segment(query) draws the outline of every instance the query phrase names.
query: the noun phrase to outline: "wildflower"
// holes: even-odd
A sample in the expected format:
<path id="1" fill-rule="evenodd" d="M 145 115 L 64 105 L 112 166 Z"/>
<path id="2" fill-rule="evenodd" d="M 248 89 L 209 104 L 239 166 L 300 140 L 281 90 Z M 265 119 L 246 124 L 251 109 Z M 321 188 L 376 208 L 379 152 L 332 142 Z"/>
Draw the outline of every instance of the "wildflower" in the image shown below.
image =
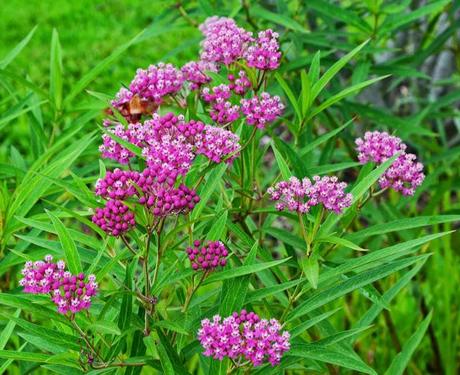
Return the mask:
<path id="1" fill-rule="evenodd" d="M 181 70 L 184 75 L 185 80 L 189 82 L 191 90 L 197 90 L 201 88 L 205 84 L 211 82 L 211 77 L 205 73 L 210 72 L 217 72 L 218 68 L 216 64 L 212 62 L 202 61 L 190 61 L 181 68 Z"/>
<path id="2" fill-rule="evenodd" d="M 231 123 L 237 120 L 240 115 L 239 111 L 240 107 L 237 105 L 232 104 L 229 100 L 232 94 L 230 86 L 222 84 L 212 88 L 212 93 L 209 88 L 204 88 L 202 92 L 202 98 L 207 102 L 211 103 L 211 108 L 210 115 L 212 120 L 220 124 L 226 124 Z"/>
<path id="3" fill-rule="evenodd" d="M 191 262 L 193 270 L 212 270 L 220 266 L 225 266 L 227 262 L 226 258 L 228 254 L 228 252 L 224 245 L 221 241 L 209 241 L 205 246 L 201 246 L 201 242 L 199 240 L 195 240 L 193 246 L 194 247 L 188 247 L 186 250 L 189 259 Z"/>
<path id="4" fill-rule="evenodd" d="M 227 163 L 231 163 L 239 154 L 241 147 L 239 143 L 239 136 L 227 130 L 220 128 L 206 125 L 202 134 L 196 137 L 195 141 L 196 153 L 204 155 L 210 160 L 216 163 L 220 163 L 224 159 Z"/>
<path id="5" fill-rule="evenodd" d="M 76 276 L 70 274 L 70 272 L 65 272 L 60 282 L 58 287 L 54 288 L 52 294 L 52 300 L 57 305 L 59 313 L 64 314 L 70 312 L 74 314 L 84 309 L 90 309 L 92 296 L 96 294 L 98 287 L 95 276 L 90 274 L 87 281 L 85 281 L 85 277 L 83 273 L 81 273 Z"/>
<path id="6" fill-rule="evenodd" d="M 241 71 L 238 73 L 238 77 L 236 77 L 232 74 L 228 74 L 228 80 L 230 81 L 229 88 L 236 94 L 241 96 L 245 94 L 251 86 L 251 83 L 245 72 L 246 71 Z"/>
<path id="7" fill-rule="evenodd" d="M 102 154 L 102 157 L 112 159 L 122 164 L 126 164 L 136 155 L 123 146 L 107 134 L 102 135 L 103 144 L 98 148 Z M 141 123 L 133 123 L 128 125 L 126 129 L 124 125 L 117 123 L 115 125 L 107 129 L 107 131 L 127 142 L 139 147 L 142 143 L 143 139 L 143 135 L 142 133 L 143 129 Z"/>
<path id="8" fill-rule="evenodd" d="M 252 39 L 252 34 L 236 25 L 235 21 L 229 18 L 215 16 L 206 19 L 204 23 L 200 25 L 200 31 L 204 34 L 205 38 L 201 44 L 202 49 L 200 56 L 201 60 L 210 62 L 214 62 L 229 65 L 242 57 L 245 50 L 248 44 Z"/>
<path id="9" fill-rule="evenodd" d="M 95 190 L 96 194 L 105 198 L 112 199 L 122 200 L 128 197 L 135 195 L 137 192 L 135 185 L 139 177 L 139 173 L 135 171 L 126 171 L 116 168 L 113 172 L 109 171 L 106 174 L 104 178 L 97 180 Z"/>
<path id="10" fill-rule="evenodd" d="M 38 261 L 34 262 L 30 261 L 26 262 L 22 271 L 23 278 L 18 282 L 23 287 L 25 293 L 38 294 L 46 294 L 52 291 L 54 283 L 58 282 L 62 276 L 64 272 L 65 265 L 62 261 L 55 263 L 52 262 L 53 257 L 50 255 L 46 255 L 44 261 Z"/>
<path id="11" fill-rule="evenodd" d="M 391 188 L 405 195 L 413 195 L 416 188 L 422 184 L 425 177 L 423 173 L 423 164 L 416 161 L 416 156 L 406 152 L 407 147 L 399 137 L 391 136 L 385 132 L 373 131 L 375 132 L 365 132 L 364 139 L 360 138 L 355 140 L 357 147 L 359 161 L 363 164 L 370 161 L 380 164 L 384 162 L 398 153 L 400 154 L 392 164 L 379 179 L 379 184 L 381 188 Z"/>
<path id="12" fill-rule="evenodd" d="M 280 100 L 279 96 L 271 97 L 269 93 L 264 92 L 250 99 L 241 99 L 241 110 L 246 117 L 247 124 L 255 126 L 260 129 L 263 129 L 269 123 L 274 121 L 282 114 L 284 107 Z"/>
<path id="13" fill-rule="evenodd" d="M 243 310 L 239 313 L 235 312 L 230 316 L 224 319 L 218 315 L 214 316 L 212 320 L 206 319 L 202 320 L 201 327 L 198 332 L 198 339 L 203 347 L 205 356 L 209 356 L 222 361 L 224 357 L 228 357 L 234 360 L 241 356 L 245 360 L 249 361 L 255 366 L 259 366 L 268 361 L 273 367 L 279 363 L 283 354 L 290 349 L 290 345 L 289 341 L 290 337 L 289 332 L 285 331 L 281 332 L 281 324 L 275 319 L 268 320 L 259 318 L 255 313 Z"/>
<path id="14" fill-rule="evenodd" d="M 134 213 L 130 211 L 128 206 L 121 201 L 112 199 L 107 201 L 104 208 L 96 208 L 95 213 L 92 218 L 92 221 L 107 233 L 113 236 L 119 236 L 133 228 L 136 225 L 135 220 Z"/>
<path id="15" fill-rule="evenodd" d="M 324 177 L 314 176 L 312 181 L 306 177 L 301 180 L 295 177 L 291 177 L 288 181 L 282 181 L 267 190 L 272 200 L 278 202 L 275 207 L 280 211 L 285 209 L 296 212 L 303 213 L 309 212 L 310 208 L 321 203 L 325 208 L 338 214 L 351 205 L 352 201 L 352 195 L 344 191 L 347 185 L 346 183 L 338 181 L 337 177 Z"/>
<path id="16" fill-rule="evenodd" d="M 280 64 L 281 54 L 279 50 L 278 34 L 270 29 L 258 33 L 258 37 L 253 44 L 248 47 L 244 54 L 244 58 L 246 59 L 248 66 L 256 68 L 260 70 L 274 70 L 278 68 Z"/>

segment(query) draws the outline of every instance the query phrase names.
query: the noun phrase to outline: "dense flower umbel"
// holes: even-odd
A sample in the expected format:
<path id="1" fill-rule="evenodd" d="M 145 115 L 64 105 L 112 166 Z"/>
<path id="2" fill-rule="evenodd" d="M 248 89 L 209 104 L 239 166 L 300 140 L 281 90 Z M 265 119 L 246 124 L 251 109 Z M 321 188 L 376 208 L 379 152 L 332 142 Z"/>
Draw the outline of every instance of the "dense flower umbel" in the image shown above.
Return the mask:
<path id="1" fill-rule="evenodd" d="M 280 210 L 288 209 L 286 210 L 302 213 L 308 213 L 311 207 L 321 204 L 327 209 L 336 213 L 341 213 L 343 209 L 351 205 L 352 201 L 352 195 L 344 191 L 347 185 L 346 183 L 338 181 L 337 177 L 324 177 L 314 176 L 312 181 L 306 177 L 301 180 L 295 177 L 291 177 L 288 181 L 282 181 L 267 190 L 272 200 L 277 201 L 276 208 Z"/>
<path id="2" fill-rule="evenodd" d="M 86 283 L 84 273 L 74 276 L 69 272 L 65 272 L 58 286 L 57 282 L 54 286 L 52 294 L 52 300 L 58 307 L 58 312 L 65 315 L 67 312 L 76 313 L 84 309 L 88 309 L 91 305 L 91 297 L 96 294 L 98 286 L 94 275 L 89 275 Z"/>
<path id="3" fill-rule="evenodd" d="M 224 159 L 226 163 L 231 163 L 235 158 L 239 156 L 239 152 L 241 148 L 239 141 L 240 140 L 239 136 L 229 131 L 224 129 L 206 125 L 203 133 L 196 137 L 195 143 L 196 153 L 204 155 L 210 160 L 216 163 L 221 163 Z"/>
<path id="4" fill-rule="evenodd" d="M 228 65 L 241 58 L 248 44 L 252 39 L 252 34 L 242 28 L 238 27 L 233 19 L 215 16 L 207 19 L 204 23 L 200 25 L 200 29 L 206 38 L 201 42 L 202 49 L 200 57 L 203 61 L 215 62 Z"/>
<path id="5" fill-rule="evenodd" d="M 137 192 L 135 185 L 139 178 L 139 173 L 136 171 L 125 171 L 117 168 L 112 172 L 108 171 L 103 179 L 97 179 L 95 193 L 98 195 L 108 199 L 115 199 L 122 200 L 128 197 L 135 195 Z"/>
<path id="6" fill-rule="evenodd" d="M 58 308 L 58 313 L 65 314 L 68 312 L 75 313 L 84 309 L 88 309 L 91 304 L 91 297 L 96 294 L 98 287 L 94 275 L 89 275 L 87 283 L 84 281 L 85 277 L 81 272 L 77 277 L 65 270 L 65 263 L 61 260 L 56 263 L 51 262 L 53 259 L 51 255 L 46 255 L 44 261 L 26 262 L 22 271 L 23 279 L 19 282 L 24 288 L 24 293 L 41 294 L 50 294 L 52 300 Z"/>
<path id="7" fill-rule="evenodd" d="M 190 61 L 181 68 L 181 70 L 184 75 L 185 80 L 190 83 L 190 89 L 195 90 L 200 89 L 202 85 L 209 83 L 213 79 L 205 73 L 210 72 L 217 72 L 218 70 L 217 66 L 214 62 L 200 61 Z"/>
<path id="8" fill-rule="evenodd" d="M 193 246 L 194 247 L 188 247 L 186 250 L 189 259 L 191 262 L 193 270 L 212 270 L 220 266 L 225 266 L 227 262 L 226 258 L 228 254 L 228 252 L 224 245 L 221 241 L 209 241 L 205 246 L 201 246 L 201 242 L 199 240 L 195 240 Z"/>
<path id="9" fill-rule="evenodd" d="M 210 115 L 212 120 L 220 124 L 227 124 L 235 121 L 239 118 L 240 114 L 239 110 L 240 110 L 239 106 L 232 104 L 229 100 L 232 95 L 230 85 L 221 84 L 221 85 L 213 87 L 212 91 L 207 87 L 202 90 L 202 98 L 207 102 L 211 104 L 211 108 Z"/>
<path id="10" fill-rule="evenodd" d="M 229 74 L 227 78 L 228 78 L 229 82 L 230 82 L 229 87 L 234 93 L 241 96 L 245 94 L 251 87 L 252 86 L 250 81 L 245 72 L 246 71 L 239 71 L 238 75 L 236 78 L 233 74 Z"/>
<path id="11" fill-rule="evenodd" d="M 356 149 L 358 152 L 358 158 L 361 163 L 373 162 L 378 163 L 382 163 L 394 155 L 399 152 L 403 152 L 406 150 L 406 146 L 399 137 L 392 136 L 385 132 L 373 131 L 375 132 L 366 132 L 363 138 L 357 138 L 355 142 L 357 146 Z"/>
<path id="12" fill-rule="evenodd" d="M 107 134 L 102 134 L 103 144 L 99 148 L 102 154 L 102 157 L 112 159 L 122 164 L 127 164 L 135 155 L 112 138 Z M 120 123 L 116 123 L 113 127 L 108 127 L 107 131 L 124 140 L 136 146 L 141 146 L 143 139 L 140 135 L 142 131 L 142 123 L 134 123 L 130 124 L 126 127 Z M 108 122 L 105 122 L 105 126 L 108 126 Z"/>
<path id="13" fill-rule="evenodd" d="M 413 154 L 406 154 L 407 147 L 399 137 L 391 136 L 385 132 L 373 131 L 375 132 L 365 132 L 364 139 L 360 138 L 355 140 L 357 147 L 359 161 L 363 164 L 370 161 L 380 164 L 384 162 L 396 154 L 401 153 L 398 157 L 379 180 L 380 188 L 391 188 L 405 195 L 413 195 L 417 187 L 421 185 L 425 177 L 423 173 L 423 164 L 416 161 L 416 156 Z"/>
<path id="14" fill-rule="evenodd" d="M 412 154 L 403 154 L 398 157 L 379 180 L 380 188 L 386 188 L 388 187 L 400 192 L 404 195 L 412 195 L 415 193 L 415 189 L 422 184 L 425 177 L 423 173 L 423 164 L 419 162 L 416 162 L 416 155 Z"/>
<path id="15" fill-rule="evenodd" d="M 26 262 L 22 271 L 23 278 L 20 280 L 19 284 L 24 287 L 24 292 L 34 294 L 46 294 L 52 292 L 54 283 L 58 281 L 62 278 L 65 271 L 65 264 L 62 260 L 56 263 L 52 262 L 52 255 L 46 255 L 44 261 L 38 261 L 34 262 L 30 261 Z"/>
<path id="16" fill-rule="evenodd" d="M 281 54 L 279 50 L 278 34 L 270 29 L 259 32 L 258 37 L 253 45 L 250 45 L 245 52 L 244 57 L 249 67 L 254 67 L 260 70 L 274 70 L 278 68 L 280 64 Z"/>
<path id="17" fill-rule="evenodd" d="M 201 321 L 201 327 L 198 332 L 198 339 L 205 350 L 203 354 L 219 360 L 228 357 L 234 360 L 241 356 L 245 360 L 249 361 L 255 366 L 259 366 L 268 361 L 272 366 L 279 364 L 282 356 L 290 347 L 289 341 L 290 337 L 289 332 L 285 331 L 281 332 L 282 327 L 276 319 L 267 320 L 258 318 L 260 317 L 255 313 L 242 310 L 239 314 L 235 312 L 230 316 L 224 319 L 218 315 L 214 316 L 212 321 L 205 319 Z"/>
<path id="18" fill-rule="evenodd" d="M 95 213 L 92 218 L 92 221 L 107 233 L 114 236 L 118 236 L 128 231 L 136 225 L 135 220 L 134 213 L 130 211 L 128 206 L 121 201 L 117 200 L 108 200 L 104 208 L 96 208 Z"/>
<path id="19" fill-rule="evenodd" d="M 275 120 L 282 114 L 284 107 L 278 96 L 271 97 L 269 93 L 264 92 L 250 99 L 241 99 L 241 110 L 246 116 L 246 120 L 247 124 L 255 126 L 260 129 L 264 129 L 266 125 Z"/>

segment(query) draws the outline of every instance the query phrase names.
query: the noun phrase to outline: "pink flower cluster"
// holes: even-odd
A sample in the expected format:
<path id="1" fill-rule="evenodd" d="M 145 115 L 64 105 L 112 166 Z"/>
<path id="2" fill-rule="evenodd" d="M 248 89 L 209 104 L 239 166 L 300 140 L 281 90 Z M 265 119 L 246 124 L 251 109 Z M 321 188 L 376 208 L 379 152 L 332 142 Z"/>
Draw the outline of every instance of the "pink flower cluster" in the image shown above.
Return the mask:
<path id="1" fill-rule="evenodd" d="M 231 123 L 235 121 L 239 118 L 240 114 L 238 105 L 235 105 L 229 100 L 232 95 L 232 91 L 229 85 L 221 84 L 210 89 L 207 87 L 202 90 L 202 98 L 207 102 L 211 104 L 211 108 L 210 115 L 212 120 L 220 124 L 227 124 Z"/>
<path id="2" fill-rule="evenodd" d="M 114 160 L 121 164 L 128 164 L 131 158 L 135 156 L 131 151 L 124 147 L 114 139 L 107 134 L 102 135 L 103 144 L 99 146 L 99 150 L 104 158 L 106 158 Z M 136 123 L 129 124 L 126 129 L 121 123 L 115 123 L 113 127 L 109 127 L 110 122 L 106 122 L 103 124 L 107 127 L 107 131 L 119 138 L 136 146 L 140 146 L 142 139 L 139 134 L 142 128 L 142 124 Z"/>
<path id="3" fill-rule="evenodd" d="M 238 72 L 238 77 L 236 77 L 232 74 L 229 74 L 228 77 L 229 83 L 230 81 L 229 88 L 237 95 L 243 96 L 251 87 L 252 86 L 250 81 L 245 72 L 243 70 Z"/>
<path id="4" fill-rule="evenodd" d="M 104 208 L 96 208 L 95 213 L 92 218 L 92 221 L 107 233 L 113 236 L 119 236 L 133 228 L 135 225 L 135 217 L 133 212 L 120 200 L 111 200 L 113 199 L 107 201 Z"/>
<path id="5" fill-rule="evenodd" d="M 281 332 L 282 327 L 276 319 L 260 319 L 258 315 L 252 312 L 247 313 L 244 309 L 239 314 L 235 312 L 230 316 L 224 319 L 218 315 L 214 316 L 212 320 L 206 319 L 202 320 L 201 327 L 198 332 L 198 339 L 203 347 L 205 356 L 213 357 L 215 359 L 222 360 L 225 356 L 235 360 L 240 356 L 244 360 L 250 361 L 254 366 L 259 366 L 268 361 L 273 367 L 279 363 L 283 354 L 290 349 L 290 335 L 288 331 Z"/>
<path id="6" fill-rule="evenodd" d="M 336 213 L 341 213 L 345 208 L 351 206 L 353 196 L 349 193 L 345 193 L 346 183 L 338 181 L 337 177 L 324 177 L 314 176 L 312 181 L 306 177 L 301 180 L 293 176 L 287 181 L 282 181 L 267 190 L 272 200 L 278 202 L 275 207 L 280 211 L 285 209 L 296 212 L 303 213 L 308 213 L 311 207 L 321 204 L 327 209 Z"/>
<path id="7" fill-rule="evenodd" d="M 165 96 L 175 94 L 180 91 L 184 82 L 184 74 L 172 64 L 165 64 L 160 62 L 156 65 L 151 65 L 146 69 L 138 69 L 134 78 L 129 86 L 129 90 L 125 88 L 121 89 L 116 96 L 116 99 L 111 103 L 114 107 L 119 108 L 132 99 L 137 94 L 141 100 L 146 100 L 157 105 L 161 104 Z"/>
<path id="8" fill-rule="evenodd" d="M 52 301 L 56 304 L 59 313 L 64 314 L 70 312 L 74 314 L 84 309 L 88 309 L 91 305 L 91 299 L 97 292 L 98 286 L 94 275 L 89 275 L 86 282 L 83 272 L 76 276 L 65 270 L 65 263 L 61 260 L 56 263 L 51 262 L 53 259 L 51 255 L 46 255 L 44 261 L 26 262 L 22 272 L 23 277 L 20 281 L 20 285 L 24 287 L 24 292 L 34 294 L 50 294 Z"/>
<path id="9" fill-rule="evenodd" d="M 233 19 L 215 16 L 207 19 L 204 23 L 200 25 L 200 30 L 205 37 L 201 45 L 202 49 L 200 56 L 201 60 L 229 65 L 242 57 L 244 52 L 247 47 L 248 43 L 252 41 L 252 34 L 242 28 L 238 27 Z"/>
<path id="10" fill-rule="evenodd" d="M 199 240 L 195 240 L 193 246 L 194 247 L 188 247 L 186 250 L 189 259 L 191 262 L 193 270 L 212 270 L 220 266 L 225 266 L 227 262 L 226 258 L 228 254 L 228 252 L 224 244 L 220 241 L 209 241 L 205 246 L 201 246 L 201 242 Z"/>
<path id="11" fill-rule="evenodd" d="M 137 191 L 135 186 L 139 178 L 139 173 L 135 171 L 126 171 L 116 168 L 113 172 L 109 171 L 106 174 L 104 178 L 96 180 L 95 193 L 107 199 L 115 199 L 122 200 L 128 197 L 135 195 Z"/>
<path id="12" fill-rule="evenodd" d="M 281 53 L 279 50 L 278 34 L 270 29 L 259 32 L 258 37 L 253 44 L 248 47 L 244 54 L 244 57 L 249 67 L 254 67 L 260 70 L 275 70 L 280 66 Z"/>
<path id="13" fill-rule="evenodd" d="M 355 140 L 357 147 L 359 161 L 363 164 L 370 161 L 380 164 L 384 162 L 398 153 L 400 154 L 398 157 L 382 176 L 379 180 L 380 188 L 391 188 L 405 195 L 413 195 L 416 188 L 422 184 L 425 177 L 423 173 L 423 164 L 416 161 L 416 156 L 406 152 L 407 147 L 399 137 L 391 136 L 385 132 L 373 131 L 375 132 L 365 132 L 364 139 L 360 138 Z"/>
<path id="14" fill-rule="evenodd" d="M 216 64 L 212 62 L 202 61 L 190 61 L 181 68 L 183 74 L 186 81 L 189 82 L 191 90 L 197 90 L 201 88 L 204 84 L 208 84 L 212 80 L 210 76 L 205 73 L 210 72 L 218 72 L 218 68 Z"/>
<path id="15" fill-rule="evenodd" d="M 262 130 L 268 123 L 272 122 L 282 114 L 284 107 L 278 96 L 271 97 L 269 93 L 264 92 L 250 99 L 241 99 L 241 110 L 246 116 L 246 120 L 247 124 L 254 126 Z"/>

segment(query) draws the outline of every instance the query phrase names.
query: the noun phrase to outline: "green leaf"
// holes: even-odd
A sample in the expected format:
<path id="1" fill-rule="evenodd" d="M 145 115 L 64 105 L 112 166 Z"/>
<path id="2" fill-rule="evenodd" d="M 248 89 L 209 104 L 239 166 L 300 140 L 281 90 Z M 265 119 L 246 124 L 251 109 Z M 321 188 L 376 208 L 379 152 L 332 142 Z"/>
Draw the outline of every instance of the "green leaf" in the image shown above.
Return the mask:
<path id="1" fill-rule="evenodd" d="M 51 44 L 50 63 L 50 98 L 57 110 L 60 110 L 62 106 L 62 97 L 63 81 L 62 74 L 63 76 L 62 55 L 61 46 L 59 40 L 59 36 L 57 30 L 53 28 Z"/>
<path id="2" fill-rule="evenodd" d="M 383 76 L 367 80 L 353 85 L 343 90 L 329 98 L 323 102 L 310 113 L 308 118 L 310 119 L 317 115 L 327 108 L 338 102 L 344 98 L 361 90 L 366 87 L 386 78 L 388 78 L 390 75 Z"/>
<path id="3" fill-rule="evenodd" d="M 214 223 L 206 236 L 208 240 L 214 241 L 223 239 L 226 227 L 226 223 L 228 218 L 228 211 L 224 211 Z"/>
<path id="4" fill-rule="evenodd" d="M 311 87 L 311 83 L 308 75 L 305 69 L 304 68 L 301 72 L 301 94 L 299 98 L 299 105 L 301 109 L 302 117 L 305 117 L 309 108 L 310 104 L 310 98 L 309 98 Z"/>
<path id="5" fill-rule="evenodd" d="M 420 324 L 416 331 L 409 339 L 404 345 L 401 352 L 395 357 L 387 371 L 386 370 L 385 375 L 402 375 L 409 362 L 411 357 L 422 340 L 429 325 L 432 317 L 432 310 L 428 315 Z"/>
<path id="6" fill-rule="evenodd" d="M 296 116 L 298 120 L 302 119 L 300 108 L 295 96 L 290 87 L 287 83 L 281 76 L 278 72 L 276 74 L 275 72 L 275 77 L 281 87 L 291 103 L 296 114 Z"/>
<path id="7" fill-rule="evenodd" d="M 16 325 L 16 322 L 13 320 L 9 320 L 5 327 L 4 327 L 2 332 L 0 334 L 0 350 L 3 350 L 8 342 L 13 332 Z M 17 318 L 20 315 L 21 309 L 17 309 L 15 312 L 13 317 Z"/>
<path id="8" fill-rule="evenodd" d="M 333 310 L 332 310 L 313 317 L 313 318 L 310 319 L 301 323 L 290 330 L 291 335 L 291 339 L 303 333 L 308 329 L 314 326 L 339 311 L 342 308 L 338 308 Z"/>
<path id="9" fill-rule="evenodd" d="M 22 50 L 29 42 L 33 36 L 37 28 L 37 26 L 35 26 L 27 35 L 27 36 L 18 43 L 1 61 L 0 59 L 0 69 L 2 70 L 6 68 Z"/>
<path id="10" fill-rule="evenodd" d="M 50 211 L 47 211 L 47 213 L 50 218 L 57 233 L 65 255 L 66 263 L 69 269 L 72 274 L 76 275 L 82 272 L 82 267 L 80 257 L 77 248 L 73 239 L 70 235 L 67 229 L 64 225 L 61 220 Z"/>
<path id="11" fill-rule="evenodd" d="M 311 95 L 311 101 L 312 103 L 321 92 L 324 88 L 335 75 L 369 42 L 369 39 L 344 56 L 334 64 L 322 75 L 320 79 L 313 84 Z"/>
<path id="12" fill-rule="evenodd" d="M 319 265 L 317 257 L 313 255 L 309 257 L 303 257 L 302 262 L 302 268 L 308 280 L 314 289 L 317 289 L 318 284 L 319 272 Z"/>
<path id="13" fill-rule="evenodd" d="M 351 241 L 346 239 L 335 236 L 330 235 L 324 238 L 317 238 L 316 241 L 320 242 L 324 242 L 333 244 L 348 248 L 353 250 L 362 251 L 368 251 L 368 249 L 363 248 L 355 244 Z"/>
<path id="14" fill-rule="evenodd" d="M 250 265 L 245 265 L 238 267 L 229 269 L 213 274 L 207 278 L 203 284 L 209 284 L 213 282 L 224 280 L 253 273 L 257 272 L 273 267 L 277 266 L 286 262 L 290 259 L 290 257 L 284 259 Z"/>
<path id="15" fill-rule="evenodd" d="M 104 334 L 117 335 L 121 335 L 121 332 L 116 323 L 109 321 L 104 321 L 98 320 L 90 325 L 89 328 L 94 331 L 100 333 Z"/>
<path id="16" fill-rule="evenodd" d="M 367 365 L 359 358 L 328 348 L 312 343 L 314 344 L 294 344 L 289 351 L 289 356 L 293 356 L 303 358 L 329 363 L 353 370 L 362 372 L 368 374 L 377 374 L 372 368 Z"/>
<path id="17" fill-rule="evenodd" d="M 288 321 L 298 318 L 352 291 L 381 279 L 399 270 L 407 267 L 416 262 L 429 256 L 430 255 L 424 255 L 422 256 L 409 258 L 395 261 L 354 276 L 331 287 L 324 290 L 319 291 L 315 293 L 309 298 L 303 302 L 288 315 Z"/>
<path id="18" fill-rule="evenodd" d="M 251 13 L 258 17 L 283 26 L 289 29 L 302 33 L 308 33 L 308 30 L 306 29 L 296 21 L 286 15 L 272 12 L 260 6 L 255 5 L 251 7 Z"/>
<path id="19" fill-rule="evenodd" d="M 287 163 L 284 158 L 278 150 L 273 142 L 271 144 L 275 157 L 276 161 L 280 170 L 282 176 L 284 180 L 288 180 L 292 175 L 292 173 L 289 168 Z"/>

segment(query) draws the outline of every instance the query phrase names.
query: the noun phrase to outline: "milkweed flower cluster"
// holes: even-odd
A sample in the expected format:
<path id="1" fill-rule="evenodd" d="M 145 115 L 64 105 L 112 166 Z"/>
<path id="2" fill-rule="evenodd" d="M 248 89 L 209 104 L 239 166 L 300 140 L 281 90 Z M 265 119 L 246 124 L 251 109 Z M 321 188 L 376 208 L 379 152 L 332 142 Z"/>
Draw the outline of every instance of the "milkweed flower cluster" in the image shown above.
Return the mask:
<path id="1" fill-rule="evenodd" d="M 189 259 L 194 270 L 212 270 L 220 266 L 224 267 L 227 263 L 226 257 L 228 256 L 228 251 L 225 246 L 221 241 L 209 241 L 205 246 L 201 246 L 201 242 L 199 240 L 195 240 L 192 247 L 188 247 L 186 250 Z"/>
<path id="2" fill-rule="evenodd" d="M 119 236 L 133 228 L 135 225 L 135 220 L 134 213 L 130 211 L 129 207 L 120 200 L 111 199 L 108 200 L 103 208 L 96 208 L 95 213 L 92 218 L 92 222 L 97 225 L 108 234 L 115 236 Z"/>
<path id="3" fill-rule="evenodd" d="M 293 176 L 287 181 L 282 181 L 271 187 L 267 191 L 273 201 L 277 201 L 275 208 L 279 210 L 287 210 L 302 213 L 308 213 L 311 207 L 321 204 L 328 210 L 332 211 L 338 214 L 351 205 L 353 198 L 351 194 L 344 191 L 347 186 L 346 182 L 340 182 L 336 176 L 331 177 L 325 176 L 324 177 L 314 176 L 313 181 L 306 177 L 301 180 Z"/>
<path id="4" fill-rule="evenodd" d="M 399 153 L 397 158 L 381 177 L 379 181 L 380 188 L 391 188 L 405 195 L 413 195 L 416 188 L 422 184 L 425 177 L 423 173 L 423 164 L 417 161 L 416 155 L 406 152 L 407 147 L 399 137 L 392 136 L 385 132 L 374 131 L 365 133 L 364 138 L 357 138 L 355 141 L 358 154 L 358 160 L 363 164 L 369 162 L 373 162 L 380 164 Z"/>
<path id="5" fill-rule="evenodd" d="M 205 73 L 210 72 L 218 72 L 218 68 L 216 64 L 212 62 L 204 61 L 190 61 L 184 65 L 181 69 L 185 79 L 189 84 L 191 90 L 196 90 L 200 89 L 204 85 L 210 83 L 212 79 Z"/>
<path id="6" fill-rule="evenodd" d="M 242 56 L 248 45 L 253 39 L 251 33 L 237 26 L 234 20 L 229 18 L 213 16 L 207 19 L 204 23 L 200 25 L 200 30 L 205 37 L 201 45 L 202 48 L 200 56 L 201 60 L 219 63 L 229 65 L 237 60 Z"/>
<path id="7" fill-rule="evenodd" d="M 242 310 L 238 315 L 237 311 L 230 316 L 223 319 L 220 315 L 214 316 L 212 320 L 206 319 L 202 320 L 201 327 L 198 332 L 198 339 L 203 347 L 205 356 L 213 357 L 215 359 L 221 360 L 225 357 L 235 360 L 241 357 L 245 360 L 250 362 L 255 366 L 259 366 L 267 362 L 274 366 L 279 363 L 283 354 L 290 349 L 290 335 L 288 331 L 281 331 L 282 327 L 276 319 L 260 319 L 258 315 L 252 312 L 247 313 L 246 310 Z"/>
<path id="8" fill-rule="evenodd" d="M 244 57 L 249 67 L 254 67 L 260 70 L 276 70 L 280 64 L 281 54 L 279 50 L 278 34 L 269 28 L 268 30 L 259 32 L 258 37 L 253 44 L 249 46 L 245 52 Z"/>
<path id="9" fill-rule="evenodd" d="M 38 294 L 49 294 L 57 307 L 59 313 L 64 314 L 70 313 L 74 314 L 82 310 L 90 308 L 92 297 L 97 293 L 98 285 L 94 275 L 89 275 L 85 282 L 85 275 L 81 273 L 77 275 L 73 275 L 65 269 L 65 263 L 61 260 L 56 263 L 52 262 L 53 258 L 51 255 L 46 255 L 43 261 L 38 261 L 34 262 L 30 261 L 26 262 L 22 271 L 23 278 L 19 282 L 25 293 Z"/>
<path id="10" fill-rule="evenodd" d="M 269 94 L 264 92 L 250 99 L 241 99 L 241 110 L 246 116 L 246 120 L 247 124 L 255 126 L 260 129 L 265 128 L 266 124 L 272 122 L 282 114 L 284 107 L 278 95 L 273 97 Z"/>

